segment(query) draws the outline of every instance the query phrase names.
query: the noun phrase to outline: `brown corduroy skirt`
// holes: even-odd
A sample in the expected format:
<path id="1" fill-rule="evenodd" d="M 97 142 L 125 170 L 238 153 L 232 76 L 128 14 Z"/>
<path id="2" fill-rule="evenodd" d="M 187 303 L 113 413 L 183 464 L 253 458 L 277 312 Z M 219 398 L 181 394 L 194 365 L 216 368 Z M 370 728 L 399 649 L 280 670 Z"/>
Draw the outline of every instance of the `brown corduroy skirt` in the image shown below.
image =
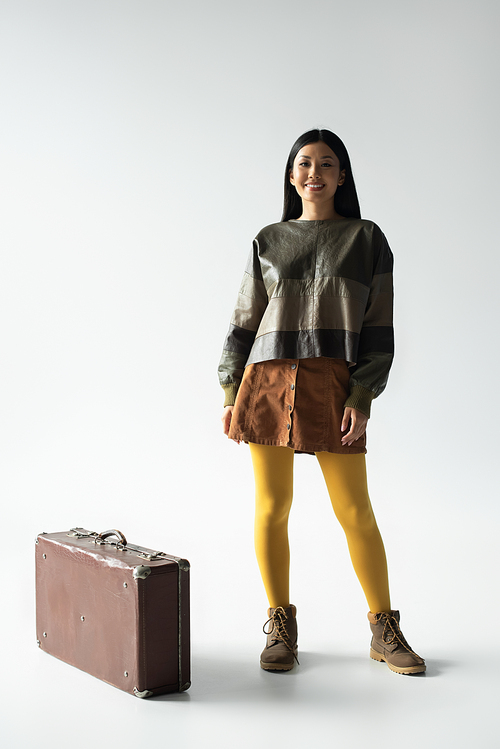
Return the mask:
<path id="1" fill-rule="evenodd" d="M 347 432 L 341 432 L 344 404 L 349 394 L 349 369 L 345 360 L 322 357 L 305 359 L 283 359 L 266 361 L 249 365 L 245 369 L 233 411 L 229 434 L 231 439 L 267 445 L 285 446 L 300 452 L 313 454 L 322 451 L 347 454 L 366 453 L 366 434 L 348 446 L 342 446 L 341 437 Z"/>

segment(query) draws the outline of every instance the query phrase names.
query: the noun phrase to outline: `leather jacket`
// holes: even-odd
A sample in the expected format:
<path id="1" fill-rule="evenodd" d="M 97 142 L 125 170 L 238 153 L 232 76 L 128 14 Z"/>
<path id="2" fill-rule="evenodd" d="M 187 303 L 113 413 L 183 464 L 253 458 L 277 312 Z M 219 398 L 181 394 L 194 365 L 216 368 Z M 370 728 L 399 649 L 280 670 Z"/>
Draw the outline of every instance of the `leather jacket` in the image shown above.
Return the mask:
<path id="1" fill-rule="evenodd" d="M 220 383 L 226 394 L 225 406 L 233 404 L 245 367 L 253 363 L 274 359 L 328 357 L 345 359 L 350 367 L 350 394 L 345 404 L 370 415 L 370 404 L 385 388 L 394 353 L 393 312 L 393 256 L 384 234 L 374 222 L 354 217 L 321 221 L 293 220 L 272 224 L 261 230 L 254 240 L 231 320 L 218 370 Z"/>

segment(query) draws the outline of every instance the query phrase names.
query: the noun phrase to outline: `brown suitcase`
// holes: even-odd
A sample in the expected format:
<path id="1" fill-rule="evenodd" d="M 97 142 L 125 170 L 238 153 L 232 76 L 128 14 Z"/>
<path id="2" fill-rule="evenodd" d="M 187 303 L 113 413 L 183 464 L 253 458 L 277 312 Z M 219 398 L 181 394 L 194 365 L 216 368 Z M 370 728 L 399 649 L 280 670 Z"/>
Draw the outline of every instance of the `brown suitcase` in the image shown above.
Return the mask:
<path id="1" fill-rule="evenodd" d="M 190 684 L 190 650 L 189 561 L 130 544 L 120 531 L 113 530 L 97 533 L 74 527 L 70 532 L 41 533 L 36 540 L 36 628 L 38 646 L 50 654 L 123 690 L 140 697 L 189 689 Z"/>

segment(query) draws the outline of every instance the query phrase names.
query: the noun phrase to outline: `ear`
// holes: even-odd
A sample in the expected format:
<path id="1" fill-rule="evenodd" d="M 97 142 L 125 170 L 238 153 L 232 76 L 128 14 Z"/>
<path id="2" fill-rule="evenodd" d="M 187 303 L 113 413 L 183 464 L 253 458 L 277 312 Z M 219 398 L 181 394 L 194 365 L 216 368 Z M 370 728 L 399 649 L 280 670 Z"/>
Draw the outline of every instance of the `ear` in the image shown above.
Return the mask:
<path id="1" fill-rule="evenodd" d="M 294 185 L 293 172 L 290 168 L 289 170 L 289 180 L 292 185 Z"/>
<path id="2" fill-rule="evenodd" d="M 340 172 L 339 177 L 338 184 L 339 186 L 343 184 L 345 180 L 346 174 L 345 169 L 344 169 Z"/>

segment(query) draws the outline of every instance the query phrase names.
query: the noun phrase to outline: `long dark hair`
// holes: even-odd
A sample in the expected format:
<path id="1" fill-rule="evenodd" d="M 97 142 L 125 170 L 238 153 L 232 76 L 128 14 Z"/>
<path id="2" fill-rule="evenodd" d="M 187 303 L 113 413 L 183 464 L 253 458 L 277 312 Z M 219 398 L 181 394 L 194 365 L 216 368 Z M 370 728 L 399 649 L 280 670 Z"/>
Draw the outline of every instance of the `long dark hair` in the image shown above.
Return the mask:
<path id="1" fill-rule="evenodd" d="M 284 184 L 284 207 L 281 221 L 298 218 L 302 212 L 302 201 L 295 188 L 290 182 L 290 172 L 293 168 L 294 159 L 301 148 L 306 145 L 322 141 L 336 154 L 340 163 L 340 170 L 345 169 L 345 179 L 343 184 L 337 188 L 334 198 L 334 207 L 337 213 L 345 217 L 361 218 L 360 208 L 348 153 L 342 140 L 334 133 L 325 129 L 314 129 L 305 133 L 298 138 L 292 147 L 286 164 Z"/>

